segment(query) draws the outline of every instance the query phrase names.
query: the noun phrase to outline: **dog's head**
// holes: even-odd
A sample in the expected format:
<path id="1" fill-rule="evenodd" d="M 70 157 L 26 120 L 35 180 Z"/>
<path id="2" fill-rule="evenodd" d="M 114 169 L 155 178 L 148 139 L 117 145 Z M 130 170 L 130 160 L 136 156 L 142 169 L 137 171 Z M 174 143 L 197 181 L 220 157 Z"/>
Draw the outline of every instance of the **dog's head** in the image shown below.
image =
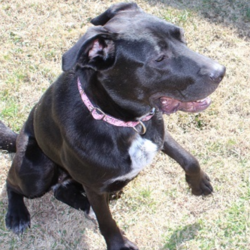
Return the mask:
<path id="1" fill-rule="evenodd" d="M 189 49 L 186 44 L 182 29 L 172 24 L 144 12 L 134 3 L 120 3 L 112 6 L 102 14 L 90 21 L 96 26 L 90 28 L 84 36 L 68 51 L 63 55 L 63 71 L 87 68 L 91 69 L 105 90 L 117 104 L 126 109 L 133 107 L 142 113 L 156 105 L 163 113 L 169 114 L 179 110 L 190 112 L 198 112 L 203 110 L 210 105 L 210 99 L 208 96 L 215 90 L 225 74 L 225 67 L 212 60 Z"/>

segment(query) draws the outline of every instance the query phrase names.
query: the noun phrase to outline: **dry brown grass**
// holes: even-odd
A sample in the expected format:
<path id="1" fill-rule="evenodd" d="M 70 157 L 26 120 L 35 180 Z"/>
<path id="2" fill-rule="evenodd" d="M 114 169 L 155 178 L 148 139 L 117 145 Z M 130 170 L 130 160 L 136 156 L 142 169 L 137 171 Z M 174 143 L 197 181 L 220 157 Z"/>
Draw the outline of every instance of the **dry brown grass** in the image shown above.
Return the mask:
<path id="1" fill-rule="evenodd" d="M 120 227 L 125 230 L 129 239 L 137 243 L 140 249 L 149 250 L 172 249 L 206 250 L 237 249 L 250 249 L 249 231 L 250 225 L 250 161 L 249 157 L 250 141 L 250 72 L 250 46 L 249 42 L 250 18 L 250 5 L 247 0 L 204 0 L 200 1 L 190 0 L 140 1 L 139 5 L 147 11 L 177 24 L 185 28 L 187 40 L 191 48 L 215 59 L 227 67 L 227 74 L 218 90 L 212 95 L 213 103 L 208 110 L 198 115 L 193 115 L 180 113 L 165 117 L 166 125 L 175 138 L 199 159 L 200 163 L 210 176 L 215 190 L 213 196 L 204 198 L 192 196 L 186 185 L 183 172 L 179 166 L 163 154 L 159 154 L 152 165 L 148 167 L 137 179 L 128 185 L 122 198 L 111 203 L 113 214 Z M 84 32 L 89 25 L 89 18 L 94 17 L 116 1 L 72 1 L 12 0 L 6 1 L 0 0 L 0 39 L 1 43 L 0 60 L 0 117 L 14 129 L 19 130 L 31 108 L 45 90 L 61 72 L 61 56 Z M 0 153 L 0 185 L 1 189 L 0 210 L 0 249 L 47 249 L 70 249 L 100 250 L 105 249 L 105 245 L 96 225 L 85 218 L 81 212 L 72 209 L 54 199 L 50 193 L 39 199 L 26 201 L 32 216 L 32 227 L 20 238 L 5 230 L 4 220 L 7 204 L 5 186 L 5 179 L 11 163 L 10 158 L 6 153 Z"/>

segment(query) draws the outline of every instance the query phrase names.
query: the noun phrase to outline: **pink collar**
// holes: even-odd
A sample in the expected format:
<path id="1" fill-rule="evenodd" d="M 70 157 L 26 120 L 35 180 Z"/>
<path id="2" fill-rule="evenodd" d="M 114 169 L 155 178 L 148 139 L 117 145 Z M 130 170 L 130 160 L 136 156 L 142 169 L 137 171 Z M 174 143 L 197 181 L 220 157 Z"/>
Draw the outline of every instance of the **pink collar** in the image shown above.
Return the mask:
<path id="1" fill-rule="evenodd" d="M 150 112 L 139 118 L 137 118 L 137 121 L 123 121 L 115 118 L 106 114 L 100 109 L 96 107 L 94 107 L 84 91 L 81 85 L 80 79 L 79 78 L 77 79 L 78 89 L 82 100 L 92 115 L 92 117 L 96 120 L 102 120 L 112 125 L 122 127 L 130 127 L 140 134 L 145 134 L 146 132 L 146 127 L 143 123 L 143 121 L 147 121 L 151 119 L 154 116 L 155 112 L 155 108 L 153 108 Z M 142 128 L 140 132 L 136 127 L 139 123 L 140 124 Z"/>

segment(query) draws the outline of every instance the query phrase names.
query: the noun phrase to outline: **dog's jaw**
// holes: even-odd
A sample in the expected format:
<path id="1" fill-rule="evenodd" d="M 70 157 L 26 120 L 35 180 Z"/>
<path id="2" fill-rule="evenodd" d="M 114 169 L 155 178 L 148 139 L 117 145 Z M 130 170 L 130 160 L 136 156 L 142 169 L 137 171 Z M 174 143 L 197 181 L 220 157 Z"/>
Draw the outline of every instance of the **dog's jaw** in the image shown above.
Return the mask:
<path id="1" fill-rule="evenodd" d="M 158 106 L 161 111 L 165 114 L 169 114 L 174 113 L 180 110 L 181 111 L 194 113 L 203 111 L 210 106 L 211 102 L 211 98 L 207 97 L 205 99 L 194 101 L 187 102 L 183 102 L 179 100 L 167 97 L 162 97 L 160 98 L 159 99 Z"/>

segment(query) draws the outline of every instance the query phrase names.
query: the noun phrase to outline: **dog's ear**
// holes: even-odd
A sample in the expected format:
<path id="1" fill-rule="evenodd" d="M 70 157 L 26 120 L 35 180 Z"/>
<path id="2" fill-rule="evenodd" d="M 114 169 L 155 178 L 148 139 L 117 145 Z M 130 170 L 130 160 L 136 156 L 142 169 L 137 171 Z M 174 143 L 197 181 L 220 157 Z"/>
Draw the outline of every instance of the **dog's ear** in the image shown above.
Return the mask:
<path id="1" fill-rule="evenodd" d="M 99 26 L 100 27 L 91 27 L 86 33 L 72 48 L 65 52 L 62 58 L 62 67 L 63 71 L 67 71 L 76 69 L 76 66 L 83 68 L 101 69 L 109 67 L 113 61 L 115 52 L 115 44 L 112 38 L 112 35 L 107 32 L 104 28 Z"/>
<path id="2" fill-rule="evenodd" d="M 95 25 L 104 25 L 118 13 L 118 12 L 123 11 L 128 11 L 141 10 L 136 3 L 118 3 L 120 4 L 115 4 L 113 5 L 103 13 L 100 15 L 96 17 L 91 20 L 91 23 Z"/>

